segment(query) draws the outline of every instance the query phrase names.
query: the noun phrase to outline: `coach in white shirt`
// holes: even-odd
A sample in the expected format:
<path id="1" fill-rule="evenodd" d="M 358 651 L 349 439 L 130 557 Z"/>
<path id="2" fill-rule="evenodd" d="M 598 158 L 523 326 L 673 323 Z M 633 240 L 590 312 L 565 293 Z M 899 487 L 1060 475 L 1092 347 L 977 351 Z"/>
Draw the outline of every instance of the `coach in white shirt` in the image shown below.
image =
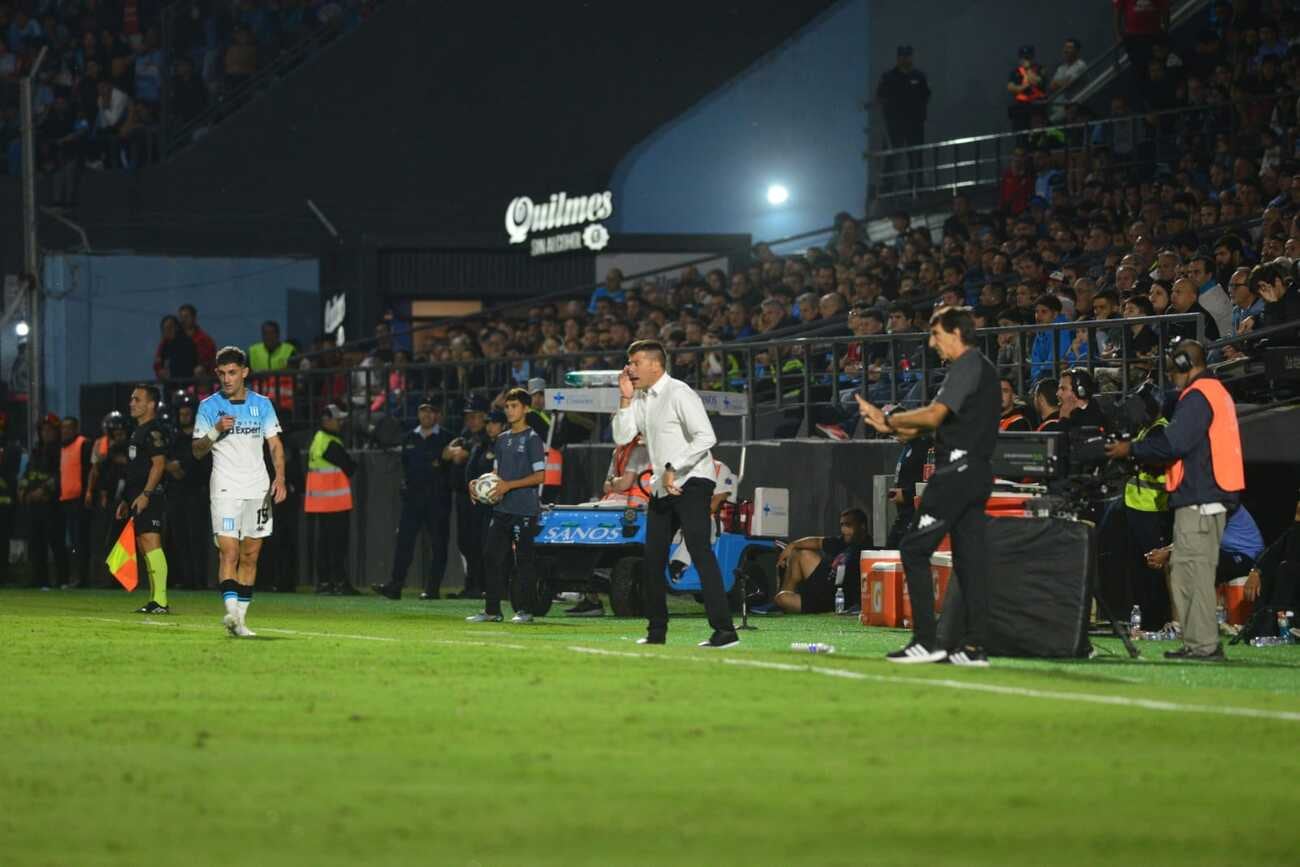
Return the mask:
<path id="1" fill-rule="evenodd" d="M 688 385 L 666 374 L 666 353 L 659 341 L 647 340 L 634 342 L 628 349 L 629 362 L 619 377 L 620 407 L 612 422 L 614 441 L 623 446 L 642 434 L 652 463 L 651 499 L 648 505 L 643 584 L 648 630 L 642 644 L 665 644 L 668 621 L 665 574 L 675 524 L 679 526 L 699 575 L 712 636 L 699 646 L 714 648 L 730 647 L 739 643 L 724 590 L 722 577 L 711 547 L 710 510 L 716 475 L 710 450 L 717 440 L 701 399 Z"/>

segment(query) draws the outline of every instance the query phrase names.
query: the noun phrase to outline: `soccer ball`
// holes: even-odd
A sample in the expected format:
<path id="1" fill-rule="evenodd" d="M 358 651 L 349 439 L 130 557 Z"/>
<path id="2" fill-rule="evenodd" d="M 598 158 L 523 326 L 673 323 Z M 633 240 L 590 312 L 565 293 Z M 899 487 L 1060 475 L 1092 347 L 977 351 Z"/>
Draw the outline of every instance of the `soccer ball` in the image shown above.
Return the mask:
<path id="1" fill-rule="evenodd" d="M 493 489 L 502 480 L 494 473 L 490 472 L 482 475 L 471 482 L 470 487 L 471 496 L 475 501 L 485 504 L 493 504 L 499 501 L 499 496 L 492 496 Z"/>

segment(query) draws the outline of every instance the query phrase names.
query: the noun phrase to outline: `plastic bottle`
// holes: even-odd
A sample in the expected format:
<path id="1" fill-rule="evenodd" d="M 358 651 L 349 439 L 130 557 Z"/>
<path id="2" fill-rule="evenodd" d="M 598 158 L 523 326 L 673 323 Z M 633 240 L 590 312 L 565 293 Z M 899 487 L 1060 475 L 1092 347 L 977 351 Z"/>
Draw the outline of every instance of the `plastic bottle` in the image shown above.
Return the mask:
<path id="1" fill-rule="evenodd" d="M 1134 605 L 1131 610 L 1129 626 L 1131 635 L 1137 636 L 1141 631 L 1142 619 L 1140 605 Z"/>
<path id="2" fill-rule="evenodd" d="M 795 642 L 791 644 L 791 650 L 798 652 L 816 654 L 831 654 L 835 652 L 835 646 L 824 643 L 807 643 Z"/>
<path id="3" fill-rule="evenodd" d="M 591 370 L 589 371 L 569 371 L 564 374 L 564 383 L 566 387 L 575 388 L 606 387 L 617 387 L 621 370 Z"/>
<path id="4" fill-rule="evenodd" d="M 1255 647 L 1274 646 L 1284 643 L 1282 639 L 1278 636 L 1258 636 L 1251 640 L 1251 645 Z"/>
<path id="5" fill-rule="evenodd" d="M 1226 608 L 1221 604 L 1216 607 L 1216 619 L 1218 626 L 1223 627 L 1227 622 Z"/>
<path id="6" fill-rule="evenodd" d="M 845 596 L 844 589 L 842 586 L 837 588 L 834 599 L 835 611 L 836 614 L 843 614 L 845 610 Z"/>

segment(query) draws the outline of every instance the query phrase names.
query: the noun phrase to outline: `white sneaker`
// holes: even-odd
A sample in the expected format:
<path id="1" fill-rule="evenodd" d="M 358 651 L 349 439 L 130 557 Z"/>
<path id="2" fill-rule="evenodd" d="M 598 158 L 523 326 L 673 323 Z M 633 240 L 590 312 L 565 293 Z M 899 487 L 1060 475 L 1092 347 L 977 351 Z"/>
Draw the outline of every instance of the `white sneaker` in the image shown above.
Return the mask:
<path id="1" fill-rule="evenodd" d="M 511 618 L 511 622 L 515 624 L 526 624 L 534 622 L 534 617 L 530 612 L 522 611 L 517 613 Z"/>
<path id="2" fill-rule="evenodd" d="M 237 637 L 246 638 L 251 637 L 255 637 L 257 634 L 248 628 L 243 622 L 238 622 L 235 633 Z"/>
<path id="3" fill-rule="evenodd" d="M 238 637 L 238 627 L 239 625 L 237 617 L 233 614 L 228 613 L 223 616 L 223 624 L 232 637 Z"/>
<path id="4" fill-rule="evenodd" d="M 489 614 L 485 612 L 472 615 L 465 618 L 467 622 L 473 623 L 496 622 L 501 622 L 503 618 L 501 614 Z"/>

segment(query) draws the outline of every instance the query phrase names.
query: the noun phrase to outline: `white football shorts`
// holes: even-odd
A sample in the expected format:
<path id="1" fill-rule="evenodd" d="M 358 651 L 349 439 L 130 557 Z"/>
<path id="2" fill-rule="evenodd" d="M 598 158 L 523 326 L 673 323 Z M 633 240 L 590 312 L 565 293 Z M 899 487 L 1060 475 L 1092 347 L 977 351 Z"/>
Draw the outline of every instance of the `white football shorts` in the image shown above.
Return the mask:
<path id="1" fill-rule="evenodd" d="M 247 538 L 266 538 L 272 535 L 273 519 L 270 497 L 254 499 L 216 498 L 211 500 L 211 509 L 212 531 L 215 536 L 224 536 L 238 539 Z"/>

